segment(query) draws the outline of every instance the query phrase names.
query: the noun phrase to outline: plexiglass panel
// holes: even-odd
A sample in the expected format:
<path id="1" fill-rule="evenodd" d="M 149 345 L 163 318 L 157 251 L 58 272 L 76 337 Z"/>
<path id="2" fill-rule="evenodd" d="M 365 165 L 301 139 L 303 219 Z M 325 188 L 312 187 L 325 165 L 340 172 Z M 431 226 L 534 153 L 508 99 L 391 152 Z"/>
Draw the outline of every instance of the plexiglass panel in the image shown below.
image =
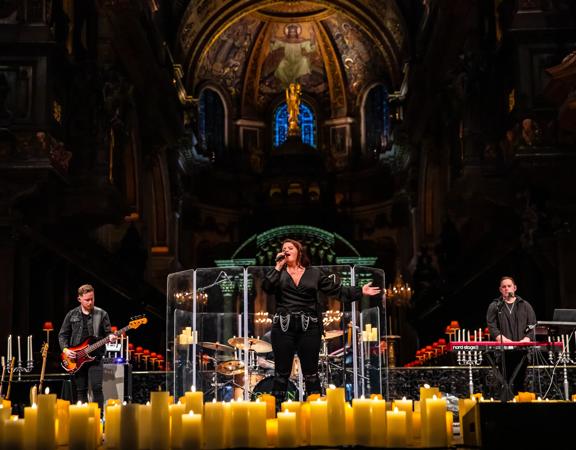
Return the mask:
<path id="1" fill-rule="evenodd" d="M 271 392 L 275 365 L 270 339 L 270 332 L 276 305 L 274 296 L 263 292 L 262 281 L 271 267 L 229 268 L 200 269 L 171 274 L 168 279 L 167 318 L 167 333 L 168 339 L 167 360 L 171 362 L 173 371 L 168 380 L 169 389 L 177 399 L 192 387 L 203 391 L 206 399 L 230 400 L 234 398 L 254 398 L 260 393 Z M 318 367 L 322 388 L 333 385 L 346 387 L 347 398 L 382 392 L 382 354 L 381 337 L 385 336 L 385 316 L 380 309 L 381 297 L 364 298 L 359 302 L 343 302 L 337 296 L 320 293 L 319 297 L 324 331 Z M 359 277 L 351 266 L 324 266 L 319 268 L 326 276 L 343 285 L 345 291 L 355 284 L 353 280 L 372 280 L 374 285 L 384 286 L 383 272 L 363 269 Z M 295 400 L 304 399 L 304 383 L 296 354 L 291 372 L 288 396 Z"/>

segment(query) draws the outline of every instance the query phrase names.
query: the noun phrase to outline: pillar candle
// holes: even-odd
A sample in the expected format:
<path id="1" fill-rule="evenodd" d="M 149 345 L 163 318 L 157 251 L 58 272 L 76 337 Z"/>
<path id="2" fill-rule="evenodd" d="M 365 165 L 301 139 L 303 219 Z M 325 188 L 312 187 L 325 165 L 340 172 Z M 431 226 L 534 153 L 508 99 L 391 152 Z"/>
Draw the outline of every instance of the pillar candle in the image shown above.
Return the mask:
<path id="1" fill-rule="evenodd" d="M 152 425 L 151 418 L 151 405 L 149 401 L 144 405 L 140 405 L 139 412 L 139 416 L 138 423 L 139 421 L 138 438 L 138 446 L 140 450 L 146 450 L 150 449 L 151 437 L 150 439 Z"/>
<path id="2" fill-rule="evenodd" d="M 292 448 L 298 445 L 296 413 L 285 410 L 287 411 L 277 413 L 278 425 L 278 448 Z"/>
<path id="3" fill-rule="evenodd" d="M 278 443 L 278 426 L 277 419 L 267 419 L 266 429 L 267 431 L 267 437 L 268 445 L 269 447 L 276 448 Z"/>
<path id="4" fill-rule="evenodd" d="M 231 402 L 230 428 L 231 432 L 231 438 L 230 445 L 232 448 L 245 447 L 249 447 L 249 429 L 248 402 L 241 400 L 239 401 Z"/>
<path id="5" fill-rule="evenodd" d="M 281 406 L 281 411 L 288 411 L 296 413 L 296 421 L 298 430 L 299 440 L 299 445 L 306 445 L 306 435 L 305 427 L 303 422 L 302 413 L 302 403 L 290 400 L 282 403 Z"/>
<path id="6" fill-rule="evenodd" d="M 58 446 L 68 446 L 69 426 L 69 414 L 70 402 L 66 400 L 57 399 L 56 408 L 57 413 L 56 424 L 56 440 Z"/>
<path id="7" fill-rule="evenodd" d="M 362 396 L 361 398 L 352 400 L 352 404 L 354 415 L 355 441 L 355 445 L 364 446 L 370 446 L 371 442 L 371 410 L 372 400 L 366 399 Z"/>
<path id="8" fill-rule="evenodd" d="M 235 401 L 230 401 L 232 402 L 227 402 L 223 404 L 224 421 L 223 424 L 223 432 L 225 443 L 225 448 L 229 448 L 230 446 L 232 432 L 231 429 L 231 414 L 232 404 Z"/>
<path id="9" fill-rule="evenodd" d="M 194 385 L 191 391 L 186 392 L 184 396 L 185 398 L 185 413 L 192 411 L 196 414 L 203 414 L 203 405 L 204 403 L 203 392 L 199 391 L 196 391 Z"/>
<path id="10" fill-rule="evenodd" d="M 412 400 L 409 400 L 404 397 L 400 400 L 394 400 L 394 406 L 398 408 L 399 411 L 404 411 L 406 414 L 406 427 L 407 441 L 410 442 L 413 440 L 413 404 Z"/>
<path id="11" fill-rule="evenodd" d="M 88 405 L 79 403 L 76 405 L 71 405 L 69 409 L 69 432 L 68 443 L 70 450 L 85 450 L 87 442 L 89 438 L 88 424 L 89 414 Z"/>
<path id="12" fill-rule="evenodd" d="M 462 418 L 466 415 L 466 413 L 476 405 L 476 401 L 475 398 L 465 398 L 463 399 L 459 399 L 458 404 L 460 422 L 462 422 Z"/>
<path id="13" fill-rule="evenodd" d="M 447 446 L 446 424 L 446 400 L 441 398 L 437 398 L 435 394 L 432 399 L 426 399 L 425 407 L 426 411 L 426 416 L 423 420 L 426 420 L 426 424 L 423 428 L 422 439 L 423 446 L 434 447 L 443 447 Z"/>
<path id="14" fill-rule="evenodd" d="M 302 402 L 300 410 L 300 423 L 302 436 L 301 437 L 302 446 L 310 446 L 310 404 L 307 402 Z"/>
<path id="15" fill-rule="evenodd" d="M 419 411 L 414 411 L 412 417 L 412 432 L 413 440 L 420 440 L 422 436 L 421 429 L 421 412 Z"/>
<path id="16" fill-rule="evenodd" d="M 309 403 L 310 407 L 310 445 L 314 446 L 321 445 L 330 445 L 330 440 L 328 435 L 327 402 L 318 399 Z"/>
<path id="17" fill-rule="evenodd" d="M 187 414 L 182 415 L 182 448 L 189 449 L 199 449 L 203 447 L 202 418 L 202 414 L 195 414 L 191 411 Z"/>
<path id="18" fill-rule="evenodd" d="M 95 439 L 97 424 L 89 409 L 88 416 L 87 436 L 85 442 L 85 450 L 96 450 L 97 446 Z"/>
<path id="19" fill-rule="evenodd" d="M 451 411 L 447 411 L 446 414 L 446 424 L 447 444 L 449 446 L 451 446 L 453 438 L 453 414 Z"/>
<path id="20" fill-rule="evenodd" d="M 182 417 L 185 411 L 185 405 L 180 403 L 169 405 L 170 426 L 170 430 L 171 448 L 182 448 L 182 428 L 183 426 Z"/>
<path id="21" fill-rule="evenodd" d="M 57 398 L 55 394 L 39 394 L 37 398 L 38 402 L 38 436 L 37 436 L 39 448 L 51 449 L 56 446 L 56 434 L 55 430 L 56 416 L 56 404 Z"/>
<path id="22" fill-rule="evenodd" d="M 344 445 L 345 439 L 345 390 L 341 387 L 337 388 L 331 385 L 326 391 L 328 422 L 328 427 L 332 441 L 331 445 L 338 446 Z"/>
<path id="23" fill-rule="evenodd" d="M 263 394 L 259 396 L 260 400 L 266 403 L 267 407 L 267 419 L 275 418 L 276 412 L 275 405 L 275 401 L 276 401 L 274 396 L 269 394 Z"/>
<path id="24" fill-rule="evenodd" d="M 121 406 L 120 419 L 120 449 L 138 449 L 139 431 L 139 426 L 138 422 L 139 418 L 139 410 L 141 405 L 135 404 L 125 404 Z"/>
<path id="25" fill-rule="evenodd" d="M 249 402 L 248 407 L 249 421 L 250 425 L 249 436 L 250 447 L 255 448 L 267 448 L 267 433 L 266 429 L 267 411 L 267 404 L 259 399 L 255 402 Z"/>
<path id="26" fill-rule="evenodd" d="M 33 404 L 32 406 L 24 408 L 24 448 L 28 449 L 43 448 L 41 447 L 37 447 L 37 439 L 38 417 L 38 409 L 36 404 Z"/>
<path id="27" fill-rule="evenodd" d="M 224 403 L 214 401 L 204 404 L 204 418 L 203 423 L 205 443 L 207 449 L 219 449 L 225 447 L 225 436 L 223 431 L 224 421 Z"/>
<path id="28" fill-rule="evenodd" d="M 387 429 L 387 424 L 386 401 L 378 398 L 372 399 L 371 408 L 371 445 L 374 447 L 385 447 L 386 443 Z"/>
<path id="29" fill-rule="evenodd" d="M 105 440 L 106 448 L 110 449 L 115 448 L 119 448 L 120 438 L 120 423 L 121 405 L 107 405 L 105 408 Z"/>
<path id="30" fill-rule="evenodd" d="M 407 436 L 406 415 L 406 411 L 400 411 L 396 406 L 393 411 L 389 411 L 386 413 L 387 419 L 387 436 L 386 443 L 387 447 L 400 448 L 406 447 L 408 441 Z"/>
<path id="31" fill-rule="evenodd" d="M 151 450 L 167 450 L 170 444 L 169 433 L 170 422 L 168 405 L 169 393 L 165 391 L 150 392 L 151 406 L 151 423 L 155 429 L 150 434 L 150 446 Z"/>
<path id="32" fill-rule="evenodd" d="M 346 426 L 346 441 L 345 445 L 350 446 L 354 445 L 355 439 L 354 418 L 354 414 L 352 406 L 347 402 L 345 406 Z"/>
<path id="33" fill-rule="evenodd" d="M 24 448 L 24 425 L 25 419 L 20 419 L 19 420 L 17 416 L 5 422 L 3 428 L 3 446 L 2 448 L 6 449 L 15 450 L 19 450 Z"/>
<path id="34" fill-rule="evenodd" d="M 421 438 L 427 433 L 426 428 L 428 426 L 428 422 L 426 418 L 426 409 L 425 405 L 427 400 L 435 396 L 440 399 L 441 395 L 439 389 L 435 387 L 431 387 L 427 384 L 423 385 L 425 386 L 420 387 L 420 402 L 421 424 Z"/>
<path id="35" fill-rule="evenodd" d="M 93 422 L 91 426 L 92 433 L 91 442 L 93 447 L 99 447 L 101 443 L 102 439 L 102 432 L 100 419 L 101 415 L 100 413 L 100 409 L 97 403 L 93 402 L 88 402 L 89 419 L 93 419 Z"/>

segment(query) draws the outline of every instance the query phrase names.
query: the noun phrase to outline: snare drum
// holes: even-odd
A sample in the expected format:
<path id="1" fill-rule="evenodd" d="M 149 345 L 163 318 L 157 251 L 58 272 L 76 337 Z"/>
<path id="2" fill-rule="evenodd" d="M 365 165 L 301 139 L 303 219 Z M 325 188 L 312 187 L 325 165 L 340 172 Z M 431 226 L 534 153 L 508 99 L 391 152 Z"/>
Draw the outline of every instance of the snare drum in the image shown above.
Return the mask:
<path id="1" fill-rule="evenodd" d="M 274 376 L 268 376 L 257 383 L 252 392 L 252 399 L 255 400 L 262 394 L 273 394 Z M 293 382 L 289 381 L 288 380 L 287 398 L 293 400 L 298 400 L 298 390 L 296 386 Z"/>

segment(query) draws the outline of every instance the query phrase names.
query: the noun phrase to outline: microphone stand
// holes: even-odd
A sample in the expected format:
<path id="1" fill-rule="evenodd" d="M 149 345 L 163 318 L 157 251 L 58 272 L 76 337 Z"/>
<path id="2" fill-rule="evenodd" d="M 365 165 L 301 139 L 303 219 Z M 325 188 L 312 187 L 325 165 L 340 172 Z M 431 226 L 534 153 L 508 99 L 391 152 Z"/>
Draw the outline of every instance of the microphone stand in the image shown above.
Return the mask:
<path id="1" fill-rule="evenodd" d="M 500 333 L 500 343 L 501 357 L 502 369 L 501 371 L 503 380 L 503 384 L 504 392 L 506 392 L 505 396 L 507 400 L 509 395 L 511 395 L 513 399 L 514 396 L 507 378 L 506 359 L 503 338 L 501 317 L 502 311 L 505 306 L 505 301 L 503 297 L 500 303 L 497 308 L 498 325 Z"/>

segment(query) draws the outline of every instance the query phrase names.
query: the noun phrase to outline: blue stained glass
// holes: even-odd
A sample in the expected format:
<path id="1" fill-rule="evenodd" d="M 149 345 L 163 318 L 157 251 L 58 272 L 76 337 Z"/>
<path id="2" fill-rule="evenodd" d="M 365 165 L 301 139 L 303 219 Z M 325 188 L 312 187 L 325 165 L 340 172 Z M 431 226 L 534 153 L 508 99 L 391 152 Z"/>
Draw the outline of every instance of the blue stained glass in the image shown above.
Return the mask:
<path id="1" fill-rule="evenodd" d="M 316 147 L 316 133 L 314 113 L 310 107 L 305 103 L 301 103 L 300 107 L 299 122 L 301 130 L 301 137 L 303 142 L 313 147 Z M 288 120 L 287 105 L 284 103 L 277 108 L 274 115 L 274 146 L 278 147 L 286 141 L 288 130 Z"/>

